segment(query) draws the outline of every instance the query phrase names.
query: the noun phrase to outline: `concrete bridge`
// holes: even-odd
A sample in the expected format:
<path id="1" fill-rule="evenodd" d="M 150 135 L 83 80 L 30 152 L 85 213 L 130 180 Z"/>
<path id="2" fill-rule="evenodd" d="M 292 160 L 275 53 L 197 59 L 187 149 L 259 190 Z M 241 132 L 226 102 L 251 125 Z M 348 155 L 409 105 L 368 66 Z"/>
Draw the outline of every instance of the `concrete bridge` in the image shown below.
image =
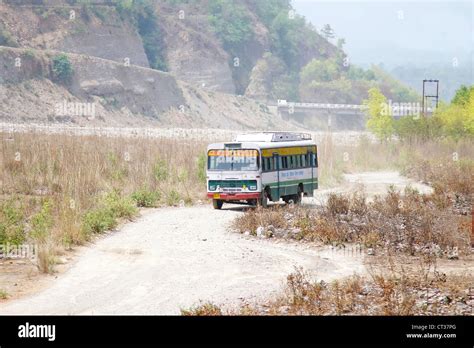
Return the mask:
<path id="1" fill-rule="evenodd" d="M 367 108 L 365 105 L 349 104 L 313 103 L 303 103 L 289 102 L 285 100 L 278 100 L 276 106 L 278 114 L 285 120 L 294 120 L 309 127 L 324 131 L 329 130 L 365 130 L 366 120 L 366 112 Z M 420 103 L 393 103 L 390 101 L 386 106 L 389 113 L 395 118 L 408 115 L 421 115 L 422 111 Z M 431 114 L 433 110 L 429 107 L 426 114 Z"/>

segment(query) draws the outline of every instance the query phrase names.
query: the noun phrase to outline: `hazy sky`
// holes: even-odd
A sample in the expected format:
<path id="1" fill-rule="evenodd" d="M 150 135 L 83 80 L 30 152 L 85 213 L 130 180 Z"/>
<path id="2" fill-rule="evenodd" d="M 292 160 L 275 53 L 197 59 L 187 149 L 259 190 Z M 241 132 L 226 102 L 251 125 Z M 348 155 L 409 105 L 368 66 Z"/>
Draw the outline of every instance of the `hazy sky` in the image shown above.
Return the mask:
<path id="1" fill-rule="evenodd" d="M 342 37 L 346 39 L 345 51 L 349 54 L 351 62 L 362 65 L 383 63 L 388 68 L 409 62 L 421 65 L 432 63 L 440 63 L 451 64 L 455 57 L 459 64 L 467 64 L 473 66 L 474 52 L 474 0 L 451 0 L 437 1 L 429 0 L 401 1 L 367 0 L 363 1 L 351 0 L 293 0 L 293 4 L 297 12 L 303 15 L 319 29 L 325 24 L 330 24 L 334 30 L 337 37 Z"/>

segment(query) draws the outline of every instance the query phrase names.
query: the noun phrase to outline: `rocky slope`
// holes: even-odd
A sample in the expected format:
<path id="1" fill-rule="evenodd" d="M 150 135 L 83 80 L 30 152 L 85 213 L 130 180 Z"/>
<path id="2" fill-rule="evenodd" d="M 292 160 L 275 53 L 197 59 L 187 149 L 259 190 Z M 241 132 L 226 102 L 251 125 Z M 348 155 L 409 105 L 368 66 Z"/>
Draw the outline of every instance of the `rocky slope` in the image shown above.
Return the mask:
<path id="1" fill-rule="evenodd" d="M 82 125 L 101 123 L 108 125 L 127 123 L 131 125 L 150 124 L 183 127 L 201 126 L 241 128 L 265 127 L 290 129 L 294 127 L 270 111 L 264 104 L 273 103 L 278 99 L 345 103 L 361 102 L 369 87 L 377 84 L 373 81 L 361 83 L 349 81 L 344 75 L 347 69 L 340 64 L 345 55 L 342 50 L 331 43 L 307 23 L 304 18 L 293 13 L 289 0 L 192 0 L 2 0 L 0 4 L 0 60 L 4 68 L 0 73 L 0 97 L 3 101 L 0 121 L 41 122 L 70 122 Z M 300 75 L 315 59 L 324 66 L 329 62 L 340 65 L 336 83 L 315 84 L 307 77 L 308 88 L 300 84 Z M 53 62 L 62 52 L 66 53 L 73 71 L 70 81 L 58 81 Z M 82 103 L 95 108 L 95 117 L 85 117 L 80 113 L 56 112 L 62 102 L 65 108 L 71 103 Z"/>
<path id="2" fill-rule="evenodd" d="M 280 118 L 269 110 L 266 106 L 248 98 L 200 89 L 176 79 L 173 75 L 155 70 L 111 61 L 91 56 L 72 54 L 67 55 L 73 67 L 74 74 L 68 86 L 57 82 L 52 67 L 52 60 L 58 55 L 59 51 L 41 50 L 1 47 L 0 52 L 0 96 L 0 122 L 70 123 L 81 125 L 126 125 L 135 126 L 144 125 L 236 129 L 262 128 L 267 129 L 292 129 L 297 127 Z"/>

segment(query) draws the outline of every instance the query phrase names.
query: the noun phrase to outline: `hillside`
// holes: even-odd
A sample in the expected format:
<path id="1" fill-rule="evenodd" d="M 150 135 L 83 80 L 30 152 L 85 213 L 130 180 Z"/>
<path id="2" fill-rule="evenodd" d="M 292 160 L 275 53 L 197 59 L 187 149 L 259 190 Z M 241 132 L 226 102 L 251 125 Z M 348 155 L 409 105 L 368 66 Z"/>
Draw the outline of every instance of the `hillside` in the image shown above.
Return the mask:
<path id="1" fill-rule="evenodd" d="M 361 103 L 370 87 L 378 86 L 390 98 L 395 100 L 414 99 L 413 93 L 382 73 L 367 71 L 347 65 L 342 46 L 331 43 L 329 38 L 318 32 L 302 17 L 294 13 L 288 0 L 246 0 L 235 2 L 228 0 L 161 0 L 153 1 L 115 0 L 4 0 L 0 5 L 0 46 L 6 47 L 0 53 L 5 70 L 1 72 L 1 92 L 4 102 L 0 117 L 4 120 L 30 121 L 35 120 L 79 123 L 103 122 L 109 124 L 148 124 L 186 126 L 210 126 L 248 128 L 253 126 L 289 128 L 293 127 L 268 110 L 265 104 L 281 99 L 320 102 Z M 94 103 L 100 116 L 94 119 L 54 114 L 52 106 L 64 101 Z M 67 53 L 72 74 L 70 81 L 60 81 L 53 76 L 54 60 L 62 52 Z M 23 67 L 18 67 L 18 58 L 22 58 Z"/>

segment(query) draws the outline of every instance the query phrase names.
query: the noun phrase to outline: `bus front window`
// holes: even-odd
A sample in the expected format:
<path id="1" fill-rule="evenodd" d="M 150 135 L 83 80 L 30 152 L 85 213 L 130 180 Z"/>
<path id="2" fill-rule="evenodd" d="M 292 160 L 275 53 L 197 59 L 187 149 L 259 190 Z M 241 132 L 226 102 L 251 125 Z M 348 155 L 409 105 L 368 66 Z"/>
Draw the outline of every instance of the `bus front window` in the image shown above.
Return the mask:
<path id="1" fill-rule="evenodd" d="M 210 150 L 208 153 L 208 169 L 212 171 L 212 170 L 221 171 L 255 171 L 259 169 L 258 150 L 248 150 L 240 149 L 238 150 Z"/>

